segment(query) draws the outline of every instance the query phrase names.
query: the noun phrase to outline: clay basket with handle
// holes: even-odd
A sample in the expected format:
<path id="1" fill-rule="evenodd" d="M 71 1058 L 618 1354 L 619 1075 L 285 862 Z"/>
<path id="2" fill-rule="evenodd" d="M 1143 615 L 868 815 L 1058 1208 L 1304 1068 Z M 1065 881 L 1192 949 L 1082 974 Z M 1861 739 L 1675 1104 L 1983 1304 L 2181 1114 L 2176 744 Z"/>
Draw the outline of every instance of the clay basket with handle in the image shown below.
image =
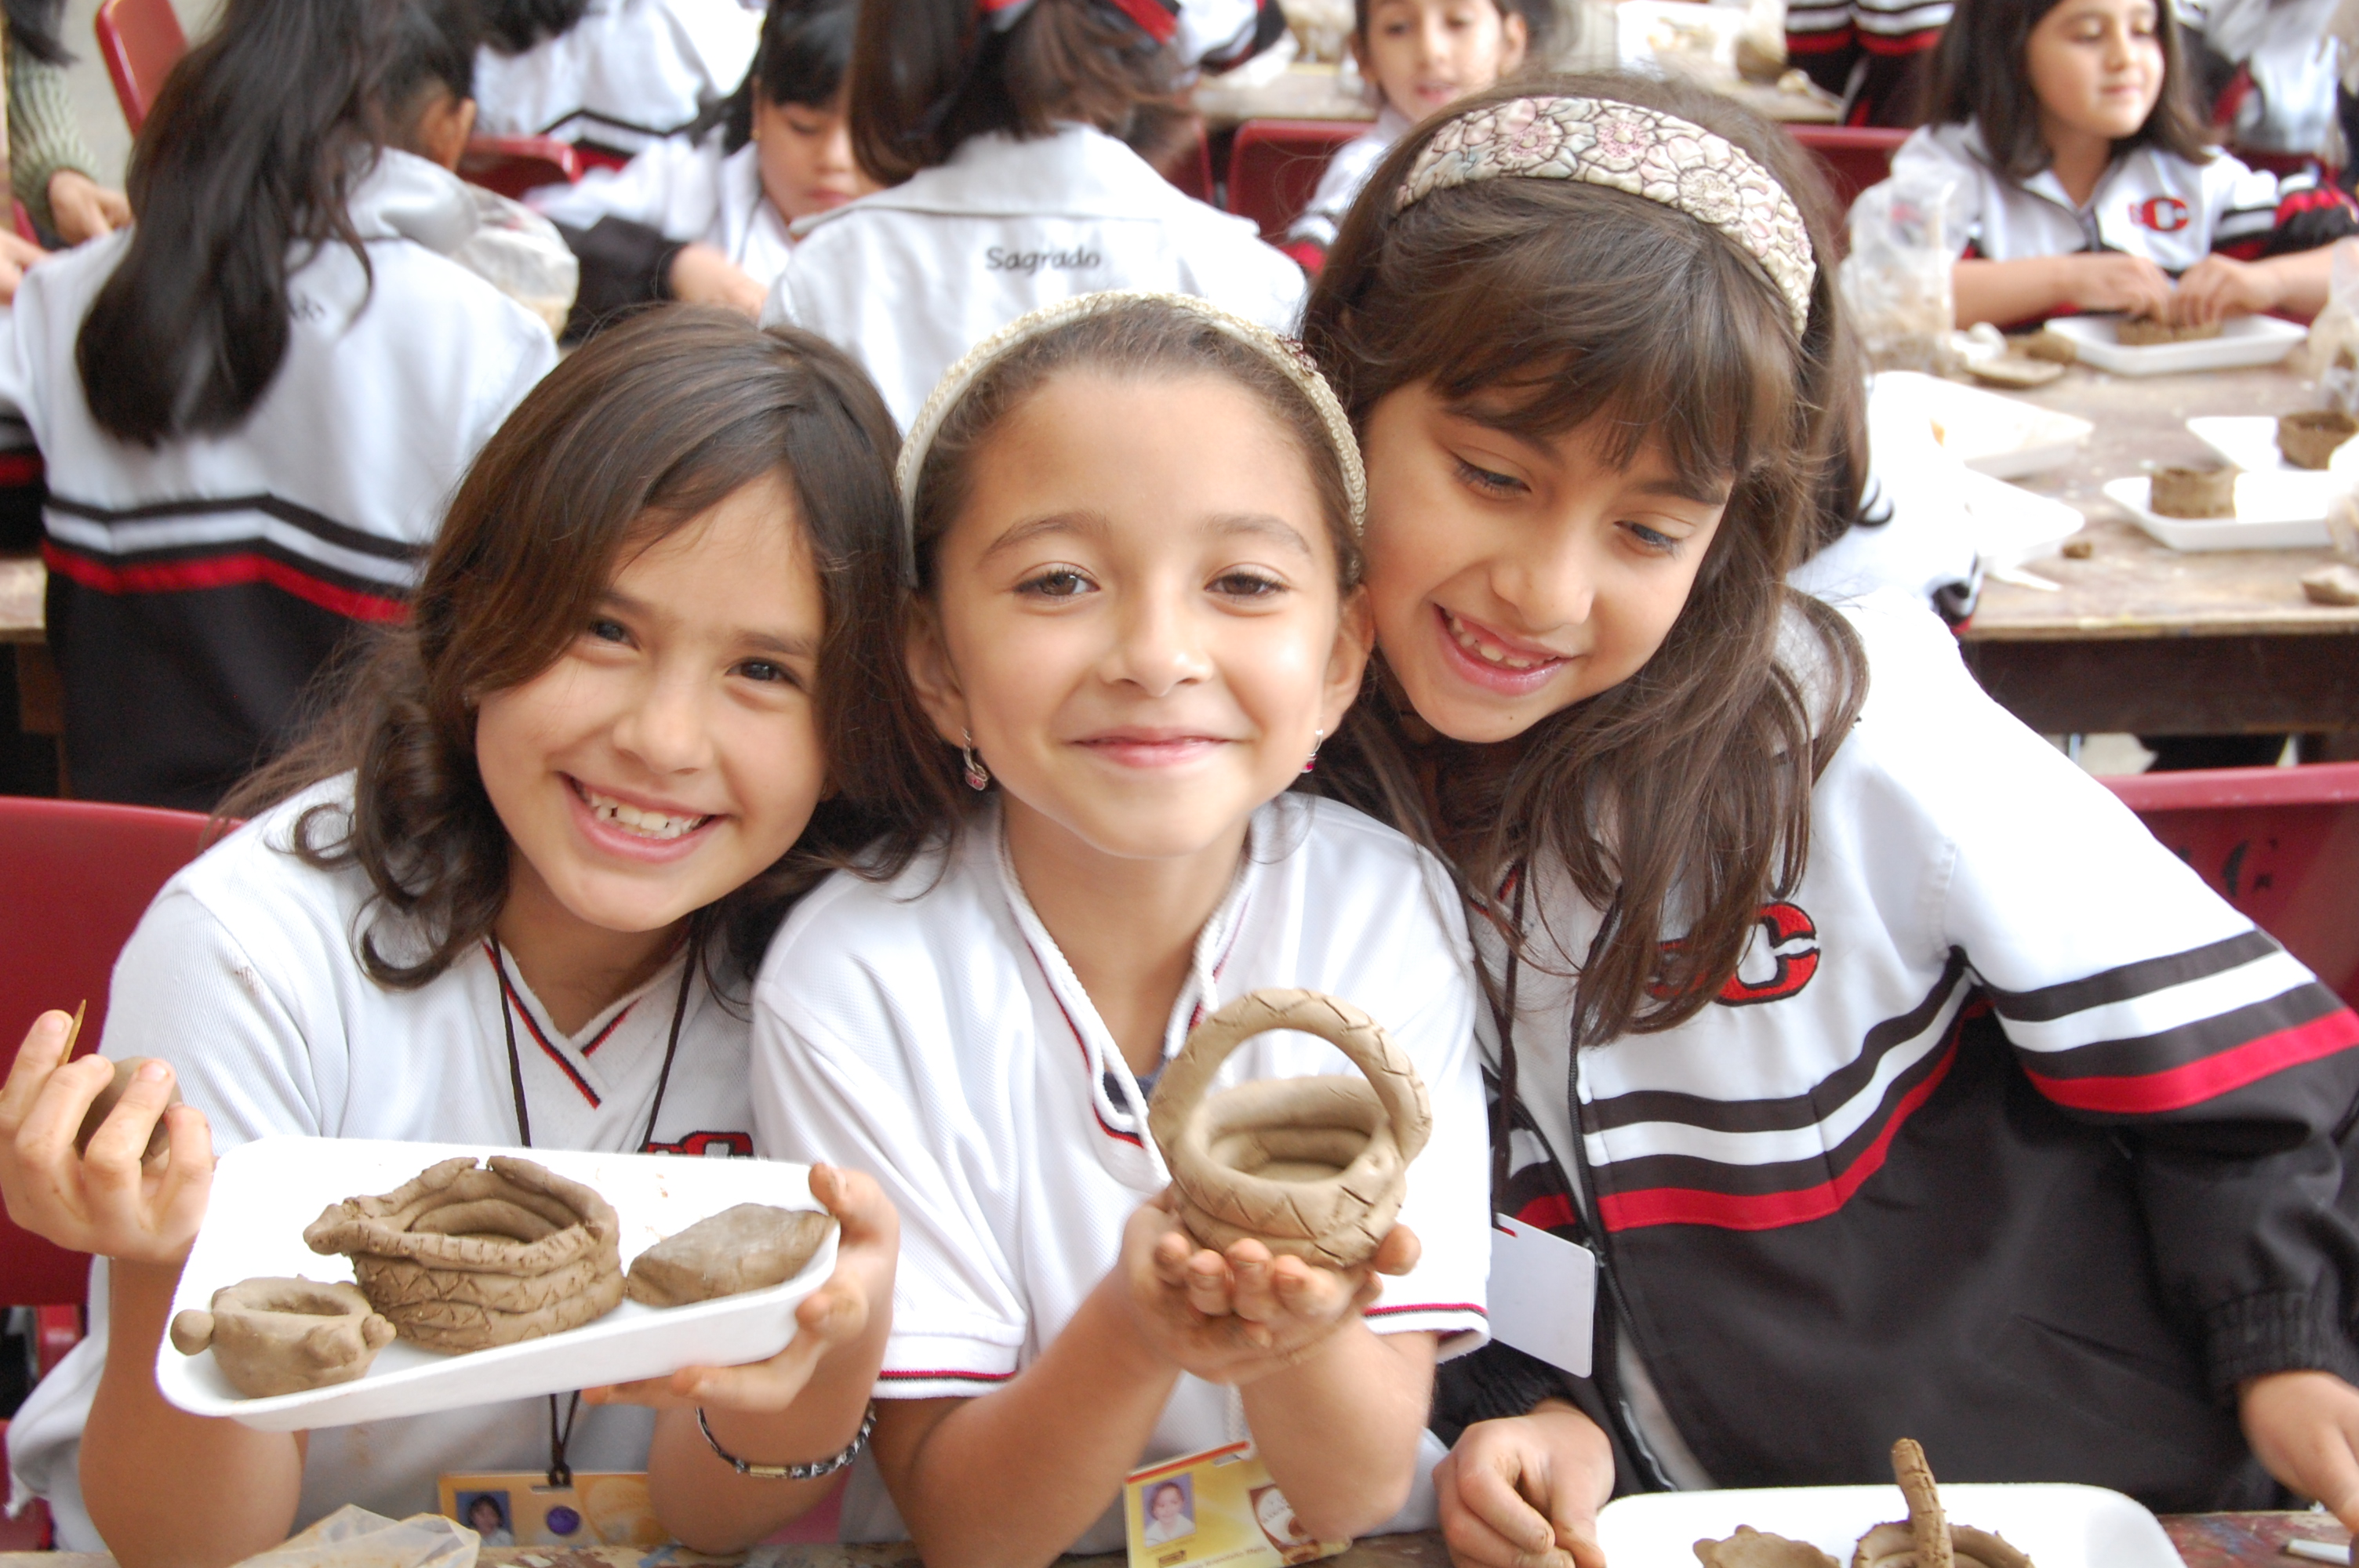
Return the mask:
<path id="1" fill-rule="evenodd" d="M 1246 1237 L 1321 1266 L 1350 1270 L 1367 1261 L 1392 1226 L 1406 1194 L 1407 1167 L 1426 1144 L 1432 1128 L 1430 1098 L 1411 1063 L 1371 1017 L 1341 999 L 1304 989 L 1266 989 L 1241 996 L 1200 1023 L 1160 1076 L 1149 1111 L 1149 1128 L 1169 1166 L 1183 1226 L 1201 1245 L 1220 1250 Z M 1246 1040 L 1279 1029 L 1307 1033 L 1332 1044 L 1364 1076 L 1327 1076 L 1256 1080 L 1207 1095 L 1221 1065 Z"/>

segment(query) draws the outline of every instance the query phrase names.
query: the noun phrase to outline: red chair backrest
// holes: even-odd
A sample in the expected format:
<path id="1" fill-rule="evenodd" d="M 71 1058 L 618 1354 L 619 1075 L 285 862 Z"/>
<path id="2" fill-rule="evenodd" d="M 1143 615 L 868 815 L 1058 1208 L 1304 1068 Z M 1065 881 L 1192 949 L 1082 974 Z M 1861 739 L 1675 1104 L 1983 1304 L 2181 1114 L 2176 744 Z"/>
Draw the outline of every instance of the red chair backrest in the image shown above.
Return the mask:
<path id="1" fill-rule="evenodd" d="M 2104 778 L 2163 843 L 2188 861 L 2212 888 L 2274 937 L 2347 1001 L 2359 1006 L 2359 762 L 2285 768 L 2231 769 Z"/>
<path id="2" fill-rule="evenodd" d="M 476 135 L 469 139 L 457 172 L 466 180 L 512 199 L 519 198 L 527 190 L 549 185 L 571 183 L 579 178 L 585 165 L 579 148 L 550 137 Z"/>
<path id="3" fill-rule="evenodd" d="M 1892 157 L 1909 134 L 1907 130 L 1857 126 L 1788 124 L 1786 128 L 1804 148 L 1812 153 L 1827 177 L 1840 206 L 1846 209 L 1862 190 L 1888 178 Z"/>
<path id="4" fill-rule="evenodd" d="M 1214 202 L 1216 192 L 1209 140 L 1200 131 L 1191 147 L 1180 155 L 1163 171 L 1169 183 L 1188 196 L 1208 204 Z"/>
<path id="5" fill-rule="evenodd" d="M 168 75 L 188 49 L 186 38 L 170 0 L 103 0 L 96 12 L 94 28 L 101 54 L 105 62 L 125 121 L 136 136 Z"/>
<path id="6" fill-rule="evenodd" d="M 1279 242 L 1315 194 L 1320 178 L 1337 149 L 1368 129 L 1365 121 L 1248 120 L 1237 127 L 1227 168 L 1228 211 L 1255 220 L 1265 240 Z"/>
<path id="7" fill-rule="evenodd" d="M 32 1020 L 45 1010 L 89 1003 L 76 1054 L 94 1050 L 103 1035 L 110 977 L 116 957 L 156 892 L 201 849 L 208 819 L 201 815 L 115 805 L 0 796 L 0 1057 L 10 1064 Z M 55 1247 L 0 1217 L 0 1305 L 36 1305 L 83 1301 L 89 1259 Z"/>

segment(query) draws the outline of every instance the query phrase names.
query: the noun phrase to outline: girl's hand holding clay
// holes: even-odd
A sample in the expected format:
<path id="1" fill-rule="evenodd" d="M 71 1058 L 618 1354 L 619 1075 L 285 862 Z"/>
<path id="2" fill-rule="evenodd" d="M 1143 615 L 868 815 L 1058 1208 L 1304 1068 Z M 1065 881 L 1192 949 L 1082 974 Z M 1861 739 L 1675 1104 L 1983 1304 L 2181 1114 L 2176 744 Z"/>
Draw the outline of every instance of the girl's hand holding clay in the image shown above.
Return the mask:
<path id="1" fill-rule="evenodd" d="M 634 1403 L 658 1409 L 702 1408 L 761 1413 L 781 1412 L 792 1404 L 831 1356 L 852 1346 L 870 1346 L 879 1354 L 889 1323 L 898 1244 L 897 1213 L 875 1180 L 865 1174 L 819 1164 L 810 1177 L 812 1195 L 840 1223 L 837 1265 L 827 1281 L 797 1307 L 797 1335 L 782 1351 L 766 1361 L 734 1367 L 691 1366 L 664 1378 L 585 1390 L 583 1399 L 591 1404 Z M 876 1356 L 871 1355 L 868 1373 L 873 1377 Z"/>
<path id="2" fill-rule="evenodd" d="M 1433 1472 L 1441 1526 L 1457 1568 L 1607 1568 L 1596 1538 L 1596 1512 L 1612 1493 L 1615 1473 L 1610 1442 L 1593 1422 L 1568 1403 L 1549 1399 L 1523 1417 L 1476 1422 L 1467 1427 L 1451 1451 Z"/>
<path id="3" fill-rule="evenodd" d="M 1172 1214 L 1169 1192 L 1136 1211 L 1126 1227 L 1121 1272 L 1127 1282 L 1133 1318 L 1158 1355 L 1205 1380 L 1240 1386 L 1297 1363 L 1380 1296 L 1378 1275 L 1406 1273 L 1416 1262 L 1420 1249 L 1413 1231 L 1397 1225 L 1366 1267 L 1342 1272 L 1272 1252 L 1256 1240 L 1237 1241 L 1223 1253 L 1198 1246 Z"/>
<path id="4" fill-rule="evenodd" d="M 206 1207 L 213 1165 L 208 1124 L 196 1108 L 175 1102 L 173 1072 L 166 1063 L 148 1059 L 136 1068 L 117 1102 L 79 1151 L 76 1145 L 89 1111 L 114 1082 L 115 1064 L 94 1054 L 68 1064 L 73 1019 L 53 1011 L 37 1018 L 0 1092 L 0 1193 L 15 1223 L 62 1247 L 131 1262 L 177 1267 L 185 1259 Z M 160 1125 L 165 1145 L 150 1153 Z"/>

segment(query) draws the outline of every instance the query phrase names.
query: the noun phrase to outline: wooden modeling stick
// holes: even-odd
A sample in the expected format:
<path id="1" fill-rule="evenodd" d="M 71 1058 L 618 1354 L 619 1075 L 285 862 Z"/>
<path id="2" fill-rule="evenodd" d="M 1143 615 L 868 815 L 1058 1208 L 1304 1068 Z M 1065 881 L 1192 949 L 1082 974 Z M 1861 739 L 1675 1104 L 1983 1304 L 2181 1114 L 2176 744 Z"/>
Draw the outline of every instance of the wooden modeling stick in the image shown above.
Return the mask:
<path id="1" fill-rule="evenodd" d="M 1915 1439 L 1904 1437 L 1895 1442 L 1890 1454 L 1896 1480 L 1907 1499 L 1917 1568 L 1953 1568 L 1952 1543 L 1936 1483 L 1920 1444 Z"/>

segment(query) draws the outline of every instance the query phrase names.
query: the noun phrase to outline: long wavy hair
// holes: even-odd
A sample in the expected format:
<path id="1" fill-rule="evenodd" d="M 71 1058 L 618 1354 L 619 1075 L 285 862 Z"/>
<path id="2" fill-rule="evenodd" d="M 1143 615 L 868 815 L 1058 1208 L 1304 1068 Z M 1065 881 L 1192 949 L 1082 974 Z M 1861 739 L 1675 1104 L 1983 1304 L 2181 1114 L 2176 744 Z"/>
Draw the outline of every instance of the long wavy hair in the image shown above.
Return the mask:
<path id="1" fill-rule="evenodd" d="M 1345 743 L 1321 765 L 1329 791 L 1444 843 L 1480 906 L 1524 863 L 1556 866 L 1605 918 L 1584 951 L 1525 949 L 1529 960 L 1578 967 L 1577 1037 L 1583 1044 L 1676 1026 L 1705 1006 L 1735 970 L 1764 903 L 1794 887 L 1809 856 L 1810 786 L 1856 713 L 1867 676 L 1857 638 L 1832 609 L 1786 588 L 1785 576 L 1857 509 L 1862 366 L 1835 309 L 1830 203 L 1809 158 L 1780 130 L 1707 90 L 1609 73 L 1503 85 L 1408 135 L 1375 171 L 1343 226 L 1305 311 L 1304 340 L 1364 432 L 1373 409 L 1394 391 L 1420 384 L 1451 403 L 1505 394 L 1517 431 L 1542 441 L 1584 425 L 1600 433 L 1609 460 L 1626 464 L 1652 442 L 1690 484 L 1729 489 L 1730 500 L 1685 607 L 1654 658 L 1625 682 L 1549 717 L 1504 746 L 1465 747 L 1434 735 L 1409 711 L 1380 664 L 1350 724 L 1389 731 L 1422 772 L 1415 780 L 1384 769 L 1385 746 Z M 1678 210 L 1622 191 L 1570 180 L 1501 178 L 1436 191 L 1402 211 L 1391 200 L 1429 140 L 1459 116 L 1536 94 L 1619 100 L 1685 117 L 1746 150 L 1787 188 L 1805 213 L 1820 265 L 1802 330 L 1760 265 L 1721 233 Z M 1789 623 L 1803 629 L 1806 655 L 1780 639 Z"/>
<path id="2" fill-rule="evenodd" d="M 293 852 L 323 871 L 358 866 L 372 886 L 372 912 L 354 938 L 362 967 L 381 986 L 410 989 L 431 981 L 491 930 L 509 892 L 510 839 L 481 781 L 474 744 L 476 699 L 527 682 L 553 665 L 590 620 L 625 552 L 645 549 L 764 474 L 782 473 L 821 580 L 826 615 L 816 695 L 834 789 L 786 858 L 692 919 L 707 950 L 751 974 L 784 912 L 832 861 L 870 838 L 858 765 L 857 717 L 876 708 L 875 686 L 899 670 L 897 508 L 890 469 L 899 443 L 888 412 L 864 373 L 838 349 L 798 329 L 760 330 L 728 310 L 669 305 L 641 314 L 591 341 L 535 388 L 489 441 L 458 488 L 406 623 L 386 635 L 360 665 L 346 695 L 307 741 L 247 781 L 221 809 L 224 816 L 249 816 L 328 778 L 354 773 L 353 805 L 314 805 L 298 818 Z"/>

